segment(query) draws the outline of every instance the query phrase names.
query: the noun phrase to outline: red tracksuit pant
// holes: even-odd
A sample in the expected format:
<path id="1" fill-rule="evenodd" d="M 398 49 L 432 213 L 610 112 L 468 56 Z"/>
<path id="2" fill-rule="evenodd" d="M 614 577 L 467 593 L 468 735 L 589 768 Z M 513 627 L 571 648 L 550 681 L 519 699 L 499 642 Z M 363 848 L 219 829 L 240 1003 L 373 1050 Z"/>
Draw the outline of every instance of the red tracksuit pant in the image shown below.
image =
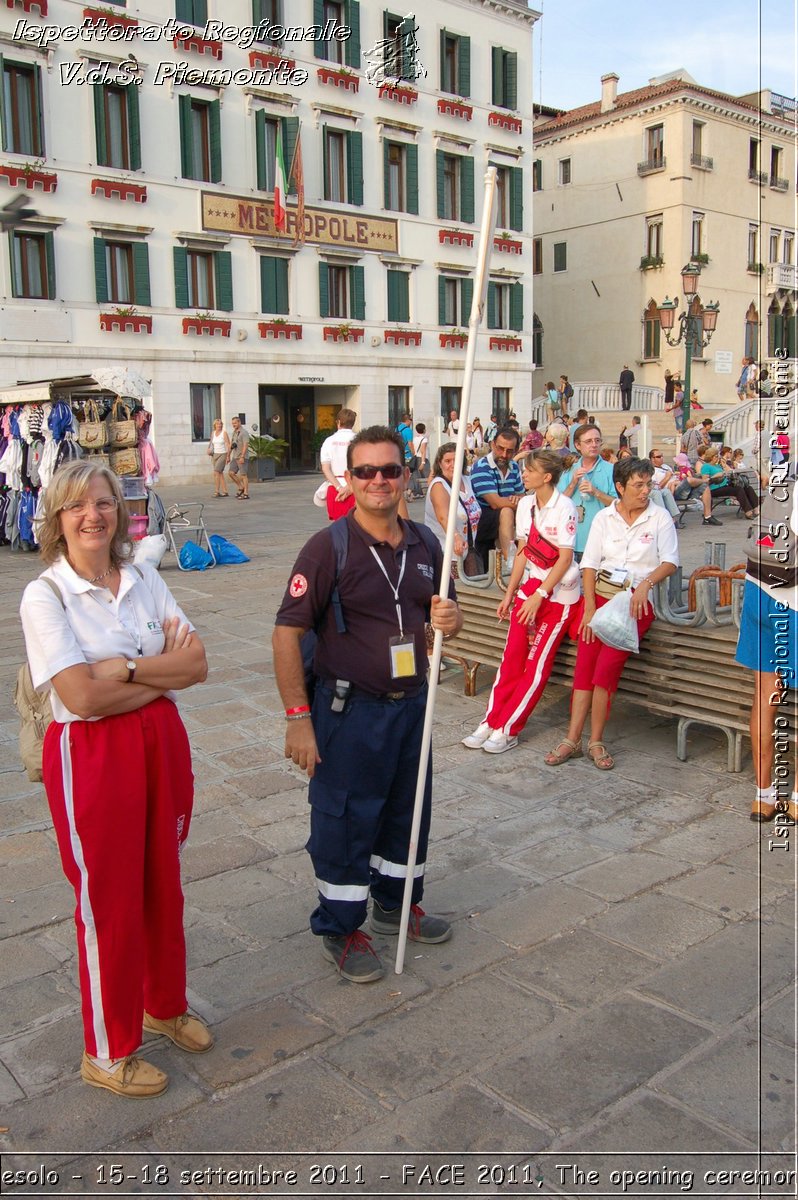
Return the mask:
<path id="1" fill-rule="evenodd" d="M 179 853 L 188 833 L 193 801 L 193 776 L 187 735 L 175 703 L 162 696 L 136 712 L 64 725 L 54 721 L 47 730 L 43 753 L 43 779 L 54 823 L 64 872 L 76 893 L 75 917 L 86 1052 L 95 1057 L 117 1059 L 133 1053 L 141 1045 L 144 1008 L 155 1018 L 168 1019 L 186 1011 L 186 960 Z"/>
<path id="2" fill-rule="evenodd" d="M 527 627 L 516 619 L 521 604 L 539 587 L 539 580 L 530 580 L 529 589 L 522 588 L 516 596 L 503 657 L 492 688 L 484 721 L 493 728 L 515 737 L 523 728 L 542 694 L 551 672 L 556 651 L 568 628 L 572 606 L 556 603 L 549 599 L 543 599 L 536 615 L 536 630 L 531 646 Z"/>

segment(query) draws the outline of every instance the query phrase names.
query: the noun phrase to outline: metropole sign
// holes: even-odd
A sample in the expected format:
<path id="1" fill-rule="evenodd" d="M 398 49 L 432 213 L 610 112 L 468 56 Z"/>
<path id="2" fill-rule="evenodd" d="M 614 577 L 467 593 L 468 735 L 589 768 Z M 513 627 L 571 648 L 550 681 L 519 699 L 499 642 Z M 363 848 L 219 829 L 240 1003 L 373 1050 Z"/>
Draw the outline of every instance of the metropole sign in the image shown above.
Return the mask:
<path id="1" fill-rule="evenodd" d="M 206 231 L 269 238 L 282 242 L 299 240 L 313 245 L 398 253 L 398 222 L 394 219 L 349 213 L 342 214 L 307 206 L 304 211 L 304 237 L 296 235 L 297 216 L 295 207 L 287 208 L 286 231 L 278 232 L 274 224 L 272 202 L 224 194 L 202 192 L 202 228 Z"/>

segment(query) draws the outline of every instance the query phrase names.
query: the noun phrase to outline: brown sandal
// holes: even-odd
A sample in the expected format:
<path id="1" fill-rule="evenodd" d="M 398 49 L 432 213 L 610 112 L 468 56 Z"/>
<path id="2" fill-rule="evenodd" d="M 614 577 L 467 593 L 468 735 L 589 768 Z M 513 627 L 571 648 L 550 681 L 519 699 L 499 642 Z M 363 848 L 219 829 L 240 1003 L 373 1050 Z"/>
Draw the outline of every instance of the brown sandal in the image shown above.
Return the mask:
<path id="1" fill-rule="evenodd" d="M 555 748 L 544 757 L 544 763 L 548 765 L 557 766 L 561 765 L 572 758 L 578 758 L 583 756 L 581 741 L 576 743 L 566 737 L 562 737 Z M 568 750 L 563 754 L 558 754 L 557 752 L 561 746 L 567 746 Z"/>
<path id="2" fill-rule="evenodd" d="M 607 751 L 603 742 L 597 741 L 588 743 L 587 753 L 594 766 L 598 769 L 604 771 L 612 770 L 615 764 L 613 758 Z M 602 752 L 598 754 L 590 753 L 594 750 L 599 750 Z"/>
<path id="3" fill-rule="evenodd" d="M 757 823 L 767 823 L 774 818 L 777 810 L 775 804 L 769 804 L 765 801 L 761 800 L 755 800 L 752 804 L 750 816 L 750 820 Z"/>

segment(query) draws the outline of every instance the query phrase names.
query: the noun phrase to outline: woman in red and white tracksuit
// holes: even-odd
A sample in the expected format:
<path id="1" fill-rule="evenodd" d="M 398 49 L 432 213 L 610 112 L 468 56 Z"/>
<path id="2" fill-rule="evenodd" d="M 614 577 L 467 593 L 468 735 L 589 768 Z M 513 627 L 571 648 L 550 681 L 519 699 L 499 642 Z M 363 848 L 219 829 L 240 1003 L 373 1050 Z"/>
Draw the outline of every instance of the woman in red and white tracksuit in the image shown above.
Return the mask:
<path id="1" fill-rule="evenodd" d="M 501 663 L 491 691 L 486 714 L 474 733 L 463 739 L 464 746 L 501 754 L 517 745 L 518 736 L 540 698 L 552 669 L 555 653 L 568 628 L 581 594 L 579 570 L 573 559 L 578 514 L 572 501 L 556 489 L 564 460 L 550 450 L 537 449 L 524 459 L 523 482 L 528 494 L 519 503 L 516 516 L 517 553 L 504 599 L 496 611 L 500 619 L 510 618 L 510 627 Z"/>
<path id="2" fill-rule="evenodd" d="M 36 533 L 47 570 L 25 588 L 20 610 L 33 685 L 49 685 L 53 717 L 44 739 L 42 772 L 65 874 L 76 893 L 75 913 L 85 1046 L 80 1075 L 86 1083 L 129 1097 L 159 1095 L 169 1083 L 165 1072 L 135 1056 L 144 1030 L 167 1036 L 181 1049 L 200 1053 L 214 1043 L 204 1023 L 186 1011 L 186 960 L 179 854 L 189 829 L 193 799 L 193 776 L 187 735 L 174 701 L 174 691 L 205 680 L 207 669 L 204 647 L 156 570 L 146 564 L 135 568 L 129 560 L 127 512 L 117 477 L 108 469 L 83 460 L 61 468 L 47 490 Z"/>

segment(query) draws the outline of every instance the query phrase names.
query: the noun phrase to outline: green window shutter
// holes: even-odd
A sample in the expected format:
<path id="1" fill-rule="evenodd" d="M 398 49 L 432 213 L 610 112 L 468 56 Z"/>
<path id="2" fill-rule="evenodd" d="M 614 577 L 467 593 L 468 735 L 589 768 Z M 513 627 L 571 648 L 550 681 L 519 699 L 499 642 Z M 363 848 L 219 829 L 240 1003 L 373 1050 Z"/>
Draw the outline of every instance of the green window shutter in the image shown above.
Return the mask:
<path id="1" fill-rule="evenodd" d="M 181 174 L 184 179 L 190 179 L 194 177 L 194 170 L 191 131 L 191 107 L 192 103 L 191 96 L 182 94 L 178 96 L 179 108 L 180 135 L 181 155 Z"/>
<path id="2" fill-rule="evenodd" d="M 347 199 L 350 204 L 363 205 L 363 168 L 362 133 L 358 131 L 347 131 Z"/>
<path id="3" fill-rule="evenodd" d="M 442 326 L 446 325 L 446 281 L 444 275 L 438 275 L 438 324 Z"/>
<path id="4" fill-rule="evenodd" d="M 105 239 L 96 236 L 93 240 L 96 301 L 101 304 L 108 302 L 107 268 L 106 259 L 106 244 Z"/>
<path id="5" fill-rule="evenodd" d="M 15 235 L 13 230 L 8 233 L 9 256 L 11 279 L 11 291 L 12 297 L 18 297 L 18 292 L 17 283 L 18 283 L 16 266 L 15 243 Z M 769 328 L 772 323 L 769 316 Z"/>
<path id="6" fill-rule="evenodd" d="M 409 273 L 405 271 L 394 271 L 388 270 L 387 275 L 388 299 L 388 320 L 400 323 L 409 321 Z"/>
<path id="7" fill-rule="evenodd" d="M 414 215 L 418 215 L 419 209 L 418 168 L 418 147 L 414 144 L 408 144 L 405 149 L 406 185 L 406 200 L 407 212 Z"/>
<path id="8" fill-rule="evenodd" d="M 104 99 L 103 85 L 96 84 L 92 87 L 94 107 L 96 148 L 97 160 L 98 165 L 107 165 L 107 138 L 104 107 L 103 99 Z"/>
<path id="9" fill-rule="evenodd" d="M 487 328 L 492 329 L 497 329 L 496 296 L 496 286 L 493 282 L 489 282 L 487 296 Z"/>
<path id="10" fill-rule="evenodd" d="M 230 251 L 218 251 L 213 254 L 214 262 L 215 288 L 215 308 L 222 311 L 229 312 L 233 310 L 232 255 Z"/>
<path id="11" fill-rule="evenodd" d="M 263 255 L 260 260 L 261 272 L 261 308 L 264 313 L 279 315 L 285 315 L 289 313 L 288 294 L 288 263 L 286 259 Z"/>
<path id="12" fill-rule="evenodd" d="M 514 167 L 509 169 L 509 180 L 510 184 L 509 197 L 510 228 L 519 232 L 523 230 L 523 169 L 519 167 Z"/>
<path id="13" fill-rule="evenodd" d="M 384 208 L 389 209 L 390 193 L 390 169 L 389 165 L 390 149 L 390 143 L 387 141 L 383 141 L 383 168 Z"/>
<path id="14" fill-rule="evenodd" d="M 46 153 L 44 127 L 44 117 L 42 96 L 41 69 L 39 65 L 34 65 L 34 79 L 37 134 L 38 139 L 37 154 L 43 157 Z M 0 74 L 0 82 L 2 82 L 2 77 Z"/>
<path id="15" fill-rule="evenodd" d="M 471 310 L 473 299 L 474 284 L 472 279 L 467 278 L 462 280 L 461 287 L 461 321 L 463 325 L 467 325 L 470 319 Z"/>
<path id="16" fill-rule="evenodd" d="M 329 318 L 329 269 L 327 263 L 319 263 L 319 309 L 320 317 L 325 318 Z"/>
<path id="17" fill-rule="evenodd" d="M 220 100 L 214 100 L 208 106 L 209 135 L 210 167 L 211 182 L 217 183 L 222 181 L 221 115 L 221 104 Z"/>
<path id="18" fill-rule="evenodd" d="M 361 64 L 360 17 L 360 5 L 358 0 L 345 0 L 345 17 L 346 25 L 351 29 L 350 36 L 344 43 L 346 64 L 351 68 L 359 69 Z"/>
<path id="19" fill-rule="evenodd" d="M 505 77 L 506 86 L 504 102 L 505 106 L 512 109 L 517 109 L 517 53 L 508 51 L 505 55 Z"/>
<path id="20" fill-rule="evenodd" d="M 514 330 L 519 332 L 523 330 L 524 315 L 523 310 L 523 283 L 517 282 L 510 287 L 510 327 Z"/>
<path id="21" fill-rule="evenodd" d="M 351 317 L 356 320 L 365 320 L 365 287 L 364 266 L 357 265 L 350 268 L 351 310 Z"/>
<path id="22" fill-rule="evenodd" d="M 286 171 L 290 172 L 294 157 L 297 139 L 299 134 L 299 117 L 286 117 L 281 119 L 281 124 Z M 287 183 L 288 194 L 296 194 L 297 190 L 293 178 L 288 178 Z"/>
<path id="23" fill-rule="evenodd" d="M 440 150 L 436 150 L 436 181 L 437 203 L 437 217 L 442 220 L 445 216 L 445 204 L 444 165 L 445 157 L 444 152 Z"/>
<path id="24" fill-rule="evenodd" d="M 256 185 L 259 190 L 266 190 L 266 174 L 267 170 L 266 157 L 266 112 L 261 109 L 257 109 L 255 115 L 256 161 Z"/>
<path id="25" fill-rule="evenodd" d="M 464 223 L 474 223 L 475 204 L 474 187 L 474 158 L 462 156 L 460 160 L 460 218 Z"/>
<path id="26" fill-rule="evenodd" d="M 136 85 L 127 86 L 125 93 L 127 108 L 129 147 L 130 169 L 137 170 L 141 168 L 141 142 L 139 96 Z"/>
<path id="27" fill-rule="evenodd" d="M 207 0 L 176 0 L 175 13 L 177 21 L 184 21 L 190 24 L 197 25 L 205 25 L 207 21 Z"/>
<path id="28" fill-rule="evenodd" d="M 494 46 L 492 49 L 492 103 L 495 105 L 504 105 L 503 86 L 503 50 L 499 47 Z"/>
<path id="29" fill-rule="evenodd" d="M 5 99 L 5 82 L 4 59 L 0 54 L 0 125 L 2 132 L 2 145 L 4 150 L 8 150 L 9 146 L 8 140 Z M 12 242 L 12 251 L 13 249 L 13 240 Z"/>
<path id="30" fill-rule="evenodd" d="M 439 34 L 439 85 L 441 90 L 444 90 L 445 72 L 445 49 L 447 32 L 445 28 L 441 28 Z"/>
<path id="31" fill-rule="evenodd" d="M 173 247 L 173 253 L 175 288 L 175 307 L 179 309 L 187 309 L 189 305 L 187 251 L 186 247 Z"/>
<path id="32" fill-rule="evenodd" d="M 322 191 L 324 200 L 329 200 L 329 153 L 328 128 L 325 124 L 322 128 L 323 171 Z"/>
<path id="33" fill-rule="evenodd" d="M 135 242 L 132 247 L 133 265 L 134 303 L 147 307 L 151 306 L 151 297 L 148 246 L 146 242 Z"/>
<path id="34" fill-rule="evenodd" d="M 44 239 L 47 282 L 47 299 L 56 299 L 56 278 L 54 244 L 54 236 L 53 232 L 45 232 Z"/>
<path id="35" fill-rule="evenodd" d="M 317 26 L 323 27 L 324 23 L 324 5 L 323 0 L 313 0 L 313 24 Z M 326 43 L 318 39 L 314 39 L 313 44 L 315 57 L 323 59 L 326 58 Z"/>
<path id="36" fill-rule="evenodd" d="M 461 97 L 466 98 L 470 98 L 470 64 L 471 60 L 470 49 L 470 38 L 462 35 L 458 39 L 458 89 Z"/>

